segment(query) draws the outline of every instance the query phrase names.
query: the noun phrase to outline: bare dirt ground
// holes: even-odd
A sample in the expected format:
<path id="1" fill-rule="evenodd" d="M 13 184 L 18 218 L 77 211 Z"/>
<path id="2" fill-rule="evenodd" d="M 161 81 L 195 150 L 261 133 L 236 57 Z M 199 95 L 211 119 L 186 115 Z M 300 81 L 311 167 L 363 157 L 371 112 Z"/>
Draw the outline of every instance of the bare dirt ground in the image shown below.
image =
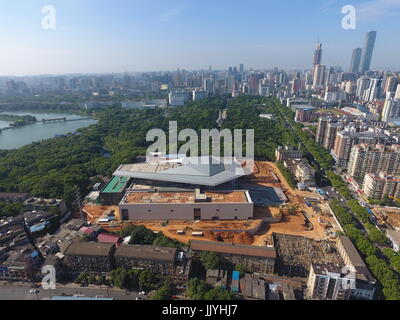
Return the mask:
<path id="1" fill-rule="evenodd" d="M 334 226 L 335 224 L 333 217 L 321 215 L 328 210 L 322 206 L 317 206 L 321 209 L 321 214 L 316 214 L 313 209 L 303 205 L 301 205 L 296 215 L 285 215 L 281 222 L 269 224 L 265 224 L 262 229 L 255 236 L 254 245 L 264 245 L 269 240 L 273 233 L 279 233 L 304 237 L 316 240 L 321 240 L 329 237 L 325 233 L 326 228 L 330 225 Z M 310 230 L 306 227 L 305 218 L 301 212 L 301 210 L 305 212 L 312 226 L 312 230 Z"/>
<path id="2" fill-rule="evenodd" d="M 118 221 L 122 219 L 120 219 L 119 207 L 117 206 L 109 206 L 89 205 L 84 205 L 83 210 L 84 214 L 86 214 L 87 219 L 90 223 L 94 224 L 98 223 L 98 220 L 106 214 L 113 211 L 116 217 L 117 222 Z"/>
<path id="3" fill-rule="evenodd" d="M 386 208 L 378 206 L 374 206 L 373 210 L 377 215 L 378 219 L 382 222 L 386 222 L 394 228 L 400 228 L 400 208 Z"/>
<path id="4" fill-rule="evenodd" d="M 255 228 L 262 224 L 262 220 L 244 220 L 242 221 L 168 221 L 167 224 L 166 221 L 140 221 L 118 222 L 107 224 L 100 224 L 108 231 L 118 231 L 130 225 L 142 225 L 151 230 L 157 232 L 161 232 L 168 237 L 187 244 L 189 241 L 194 239 L 201 240 L 230 242 L 237 244 L 252 244 L 255 238 L 245 230 L 250 230 Z M 193 236 L 191 232 L 203 232 L 203 237 Z M 185 234 L 179 234 L 178 231 L 183 231 Z"/>

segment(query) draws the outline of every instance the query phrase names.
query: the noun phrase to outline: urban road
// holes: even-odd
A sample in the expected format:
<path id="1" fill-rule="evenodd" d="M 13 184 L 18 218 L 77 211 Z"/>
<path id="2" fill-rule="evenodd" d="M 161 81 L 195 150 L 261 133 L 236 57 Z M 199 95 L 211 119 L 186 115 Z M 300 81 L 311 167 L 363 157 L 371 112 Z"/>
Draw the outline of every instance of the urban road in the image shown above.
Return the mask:
<path id="1" fill-rule="evenodd" d="M 55 296 L 66 296 L 81 295 L 87 297 L 113 298 L 115 300 L 137 300 L 138 297 L 143 298 L 138 292 L 127 292 L 124 290 L 113 288 L 91 287 L 81 287 L 78 285 L 57 285 L 55 290 L 45 290 L 41 287 L 37 289 L 37 293 L 30 293 L 31 288 L 31 284 L 27 283 L 0 283 L 0 300 L 48 300 Z"/>

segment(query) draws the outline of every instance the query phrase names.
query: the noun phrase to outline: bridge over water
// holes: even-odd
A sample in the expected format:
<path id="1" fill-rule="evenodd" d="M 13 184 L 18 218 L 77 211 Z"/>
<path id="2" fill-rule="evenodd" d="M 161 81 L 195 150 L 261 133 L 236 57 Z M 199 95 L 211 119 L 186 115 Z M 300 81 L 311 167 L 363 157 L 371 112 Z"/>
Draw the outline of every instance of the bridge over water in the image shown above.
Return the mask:
<path id="1" fill-rule="evenodd" d="M 43 119 L 41 120 L 43 124 L 49 123 L 64 122 L 78 121 L 89 120 L 93 118 L 85 118 L 71 119 L 67 119 L 66 117 L 63 117 L 59 118 Z"/>

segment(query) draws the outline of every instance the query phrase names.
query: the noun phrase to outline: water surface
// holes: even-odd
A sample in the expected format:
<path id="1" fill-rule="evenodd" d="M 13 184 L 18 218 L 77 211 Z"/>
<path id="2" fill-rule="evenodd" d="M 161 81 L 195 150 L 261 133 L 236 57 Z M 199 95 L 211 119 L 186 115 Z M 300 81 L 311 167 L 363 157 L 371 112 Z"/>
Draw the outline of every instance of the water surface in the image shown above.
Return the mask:
<path id="1" fill-rule="evenodd" d="M 77 121 L 50 123 L 43 124 L 41 121 L 43 119 L 62 118 L 66 117 L 68 119 L 82 119 L 88 117 L 80 115 L 67 113 L 47 112 L 19 111 L 17 112 L 6 111 L 0 113 L 14 115 L 31 115 L 36 117 L 38 121 L 37 123 L 20 128 L 13 128 L 9 130 L 2 131 L 0 134 L 0 149 L 5 149 L 7 150 L 19 148 L 28 144 L 46 139 L 53 138 L 57 136 L 75 132 L 77 129 L 86 127 L 96 123 L 96 120 L 90 119 Z M 9 126 L 11 122 L 0 120 L 0 128 L 5 128 Z"/>

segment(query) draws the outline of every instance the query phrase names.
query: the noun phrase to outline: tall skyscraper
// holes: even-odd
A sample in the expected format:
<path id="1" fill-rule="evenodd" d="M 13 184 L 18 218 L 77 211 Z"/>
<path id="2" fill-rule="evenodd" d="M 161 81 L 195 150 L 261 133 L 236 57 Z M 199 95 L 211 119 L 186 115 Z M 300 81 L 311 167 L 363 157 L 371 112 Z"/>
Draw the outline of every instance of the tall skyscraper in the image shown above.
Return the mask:
<path id="1" fill-rule="evenodd" d="M 316 46 L 315 53 L 314 51 L 313 66 L 313 77 L 314 75 L 316 65 L 321 65 L 322 59 L 322 43 L 318 42 Z"/>
<path id="2" fill-rule="evenodd" d="M 240 64 L 240 73 L 243 74 L 244 74 L 244 64 Z"/>
<path id="3" fill-rule="evenodd" d="M 368 32 L 365 39 L 364 46 L 362 53 L 360 67 L 360 72 L 363 73 L 369 71 L 372 59 L 377 33 L 376 31 L 372 31 Z"/>
<path id="4" fill-rule="evenodd" d="M 322 60 L 322 43 L 317 42 L 316 49 L 314 55 L 313 66 L 318 65 L 316 64 L 321 64 Z"/>
<path id="5" fill-rule="evenodd" d="M 361 60 L 362 50 L 361 48 L 355 48 L 353 51 L 351 63 L 349 72 L 353 73 L 357 73 L 359 70 Z"/>
<path id="6" fill-rule="evenodd" d="M 316 88 L 320 88 L 324 87 L 325 82 L 326 70 L 326 66 L 324 65 L 317 64 L 316 66 L 315 64 L 314 70 L 313 87 Z"/>

